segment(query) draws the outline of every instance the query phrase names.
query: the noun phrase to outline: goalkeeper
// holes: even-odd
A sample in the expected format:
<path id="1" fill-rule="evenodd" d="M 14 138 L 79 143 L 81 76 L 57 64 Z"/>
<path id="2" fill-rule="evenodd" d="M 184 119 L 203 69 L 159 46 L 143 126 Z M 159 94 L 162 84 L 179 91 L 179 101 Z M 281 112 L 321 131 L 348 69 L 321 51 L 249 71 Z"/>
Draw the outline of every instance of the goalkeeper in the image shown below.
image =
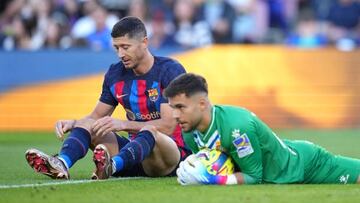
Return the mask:
<path id="1" fill-rule="evenodd" d="M 360 183 L 360 160 L 331 154 L 323 148 L 308 141 L 298 141 L 282 140 L 263 122 L 253 113 L 241 107 L 218 105 L 211 105 L 208 96 L 208 90 L 206 80 L 201 76 L 189 73 L 178 76 L 165 90 L 165 96 L 169 99 L 169 103 L 173 110 L 173 116 L 181 126 L 186 143 L 194 153 L 204 148 L 223 150 L 232 157 L 238 172 L 223 176 L 209 174 L 202 164 L 191 156 L 181 164 L 177 172 L 179 182 L 184 185 L 193 184 L 250 184 L 271 183 L 280 184 L 301 183 L 318 184 L 322 183 L 333 184 L 341 184 Z"/>

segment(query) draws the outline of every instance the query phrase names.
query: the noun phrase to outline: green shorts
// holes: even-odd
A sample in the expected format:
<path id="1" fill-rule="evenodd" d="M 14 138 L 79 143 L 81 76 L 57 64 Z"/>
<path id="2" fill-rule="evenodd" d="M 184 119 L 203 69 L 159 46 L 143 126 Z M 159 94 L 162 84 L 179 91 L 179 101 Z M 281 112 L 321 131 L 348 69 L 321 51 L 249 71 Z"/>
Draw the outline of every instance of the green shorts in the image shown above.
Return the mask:
<path id="1" fill-rule="evenodd" d="M 315 184 L 323 183 L 324 184 L 350 184 L 357 183 L 360 173 L 360 160 L 352 158 L 341 156 L 334 155 L 330 153 L 324 149 L 316 145 L 312 145 L 314 146 L 317 152 L 311 161 L 308 162 L 308 165 L 305 165 L 304 183 Z"/>

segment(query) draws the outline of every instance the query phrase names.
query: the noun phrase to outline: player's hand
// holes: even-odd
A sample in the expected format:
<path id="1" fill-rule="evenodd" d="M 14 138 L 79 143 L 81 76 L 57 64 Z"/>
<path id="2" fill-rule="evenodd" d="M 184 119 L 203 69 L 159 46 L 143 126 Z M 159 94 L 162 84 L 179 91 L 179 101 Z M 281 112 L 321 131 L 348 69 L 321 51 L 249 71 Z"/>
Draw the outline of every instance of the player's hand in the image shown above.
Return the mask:
<path id="1" fill-rule="evenodd" d="M 185 160 L 181 162 L 180 161 L 179 167 L 176 171 L 177 177 L 177 181 L 182 185 L 193 185 L 200 184 L 194 176 L 193 176 L 184 169 L 184 165 L 187 164 L 188 164 L 189 159 L 191 159 L 195 157 L 194 153 Z"/>
<path id="2" fill-rule="evenodd" d="M 55 131 L 57 138 L 63 141 L 64 139 L 64 134 L 68 132 L 73 129 L 73 128 L 75 124 L 76 120 L 60 120 L 56 122 L 55 127 Z"/>
<path id="3" fill-rule="evenodd" d="M 92 130 L 95 134 L 97 136 L 103 136 L 111 132 L 115 132 L 123 130 L 123 123 L 121 120 L 117 119 L 115 119 L 109 116 L 105 116 L 105 117 L 99 119 L 94 122 L 92 126 Z"/>

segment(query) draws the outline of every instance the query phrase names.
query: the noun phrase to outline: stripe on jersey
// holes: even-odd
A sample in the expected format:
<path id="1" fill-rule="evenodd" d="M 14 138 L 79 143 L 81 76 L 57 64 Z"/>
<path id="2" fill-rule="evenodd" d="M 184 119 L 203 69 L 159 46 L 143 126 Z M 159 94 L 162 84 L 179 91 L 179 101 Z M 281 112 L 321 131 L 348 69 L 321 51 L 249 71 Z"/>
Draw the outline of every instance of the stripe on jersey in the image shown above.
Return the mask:
<path id="1" fill-rule="evenodd" d="M 146 115 L 149 114 L 149 110 L 147 104 L 147 98 L 146 91 L 147 87 L 146 84 L 146 80 L 137 80 L 137 85 L 138 105 L 140 112 L 142 115 Z"/>
<path id="2" fill-rule="evenodd" d="M 216 141 L 220 139 L 220 138 L 219 134 L 217 130 L 215 130 L 215 131 L 209 139 L 206 145 L 207 145 L 208 148 L 213 149 L 214 147 L 214 143 L 215 145 Z"/>
<path id="3" fill-rule="evenodd" d="M 137 95 L 138 93 L 137 82 L 135 79 L 133 82 L 132 80 L 132 84 L 131 87 L 129 100 L 131 109 L 132 111 L 135 115 L 140 113 L 140 110 L 137 104 L 138 103 L 138 99 Z M 137 117 L 136 120 L 138 120 Z"/>
<path id="4" fill-rule="evenodd" d="M 204 148 L 205 146 L 205 145 L 201 139 L 198 131 L 194 131 L 193 136 L 194 134 L 194 140 L 199 147 L 200 148 Z"/>
<path id="5" fill-rule="evenodd" d="M 130 81 L 125 81 L 123 89 L 123 94 L 127 94 L 128 95 L 123 98 L 123 104 L 124 102 L 123 108 L 126 109 L 131 110 L 129 111 L 133 112 L 131 106 L 130 102 L 131 90 L 132 82 Z M 130 120 L 128 114 L 126 114 L 128 119 Z M 134 116 L 135 118 L 135 115 Z"/>
<path id="6" fill-rule="evenodd" d="M 203 140 L 209 139 L 206 137 L 208 137 L 210 132 L 212 131 L 212 127 L 213 127 L 216 116 L 215 118 L 215 112 L 216 108 L 214 107 L 212 107 L 212 117 L 210 125 L 208 128 L 207 132 L 206 133 L 203 137 Z M 213 136 L 212 134 L 211 136 Z"/>
<path id="7" fill-rule="evenodd" d="M 114 86 L 115 90 L 114 93 L 115 91 L 115 97 L 119 103 L 123 106 L 124 106 L 123 98 L 124 96 L 124 90 L 123 92 L 124 85 L 124 81 L 119 81 L 121 82 L 117 82 Z"/>

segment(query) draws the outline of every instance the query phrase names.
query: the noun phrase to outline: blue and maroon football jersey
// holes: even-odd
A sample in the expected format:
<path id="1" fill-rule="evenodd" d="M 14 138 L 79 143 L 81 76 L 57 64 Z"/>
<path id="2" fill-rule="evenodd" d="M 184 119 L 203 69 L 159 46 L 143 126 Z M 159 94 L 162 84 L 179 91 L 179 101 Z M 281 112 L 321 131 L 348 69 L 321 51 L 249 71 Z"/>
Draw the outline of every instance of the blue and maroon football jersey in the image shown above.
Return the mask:
<path id="1" fill-rule="evenodd" d="M 161 117 L 160 112 L 160 103 L 167 103 L 166 97 L 165 99 L 163 95 L 163 91 L 174 78 L 183 73 L 186 73 L 184 67 L 176 61 L 172 59 L 164 57 L 154 57 L 154 63 L 151 69 L 146 74 L 138 76 L 131 70 L 125 68 L 122 62 L 111 65 L 108 71 L 105 75 L 100 101 L 109 105 L 116 106 L 120 103 L 126 112 L 127 119 L 133 121 L 145 122 L 146 121 L 159 119 Z M 173 134 L 173 139 L 180 148 L 185 149 L 180 127 L 178 125 Z"/>

